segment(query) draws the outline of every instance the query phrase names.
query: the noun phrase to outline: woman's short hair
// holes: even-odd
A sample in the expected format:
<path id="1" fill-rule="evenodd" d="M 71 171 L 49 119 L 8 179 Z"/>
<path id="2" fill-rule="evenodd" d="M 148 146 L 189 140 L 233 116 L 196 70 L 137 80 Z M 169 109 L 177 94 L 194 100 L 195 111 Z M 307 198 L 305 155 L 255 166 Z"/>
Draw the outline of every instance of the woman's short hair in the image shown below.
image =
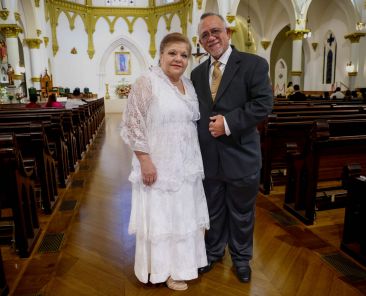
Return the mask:
<path id="1" fill-rule="evenodd" d="M 175 43 L 181 42 L 186 44 L 188 49 L 188 54 L 191 55 L 192 49 L 192 47 L 188 38 L 182 34 L 177 32 L 172 33 L 168 34 L 162 39 L 162 40 L 160 44 L 160 53 L 161 55 L 168 44 Z"/>

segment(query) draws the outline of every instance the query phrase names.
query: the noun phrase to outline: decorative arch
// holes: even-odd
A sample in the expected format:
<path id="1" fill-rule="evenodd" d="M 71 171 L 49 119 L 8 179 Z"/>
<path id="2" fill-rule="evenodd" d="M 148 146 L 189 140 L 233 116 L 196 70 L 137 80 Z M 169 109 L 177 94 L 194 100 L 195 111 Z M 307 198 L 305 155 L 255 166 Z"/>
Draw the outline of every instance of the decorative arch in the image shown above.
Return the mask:
<path id="1" fill-rule="evenodd" d="M 149 63 L 142 54 L 143 51 L 142 51 L 134 41 L 129 38 L 125 36 L 122 37 L 120 37 L 109 45 L 107 49 L 104 52 L 100 60 L 99 65 L 99 92 L 102 93 L 104 92 L 104 88 L 106 71 L 105 67 L 108 59 L 115 49 L 120 46 L 127 46 L 136 57 L 139 63 L 141 69 L 146 69 L 149 67 Z"/>
<path id="2" fill-rule="evenodd" d="M 288 68 L 286 63 L 281 57 L 276 63 L 275 68 L 275 72 L 274 91 L 274 95 L 277 96 L 285 96 L 286 94 L 287 76 Z"/>

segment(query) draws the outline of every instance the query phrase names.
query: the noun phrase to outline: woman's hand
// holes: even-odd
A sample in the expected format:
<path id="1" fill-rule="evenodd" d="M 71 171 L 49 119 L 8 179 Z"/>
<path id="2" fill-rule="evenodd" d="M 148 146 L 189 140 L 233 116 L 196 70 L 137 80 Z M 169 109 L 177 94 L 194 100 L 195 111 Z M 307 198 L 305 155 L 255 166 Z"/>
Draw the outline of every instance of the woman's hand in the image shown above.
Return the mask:
<path id="1" fill-rule="evenodd" d="M 140 163 L 142 179 L 143 183 L 147 186 L 150 186 L 155 183 L 155 182 L 157 178 L 157 172 L 155 166 L 152 161 L 149 155 L 149 154 L 144 153 L 136 151 L 136 155 Z"/>

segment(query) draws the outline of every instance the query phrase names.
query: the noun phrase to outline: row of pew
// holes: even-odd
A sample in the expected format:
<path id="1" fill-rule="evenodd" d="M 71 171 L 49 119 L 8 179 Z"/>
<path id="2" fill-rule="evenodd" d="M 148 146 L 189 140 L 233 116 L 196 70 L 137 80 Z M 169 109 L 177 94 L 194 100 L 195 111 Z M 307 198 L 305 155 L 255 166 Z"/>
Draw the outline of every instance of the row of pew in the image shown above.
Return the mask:
<path id="1" fill-rule="evenodd" d="M 40 234 L 39 214 L 51 214 L 57 202 L 60 188 L 65 188 L 70 180 L 71 173 L 77 169 L 78 163 L 83 157 L 94 138 L 105 117 L 104 104 L 104 99 L 89 100 L 83 105 L 70 109 L 43 108 L 37 109 L 13 108 L 0 108 L 0 210 L 11 209 L 11 217 L 0 217 L 3 220 L 10 219 L 14 225 L 14 246 L 20 257 L 24 258 L 29 256 Z"/>
<path id="2" fill-rule="evenodd" d="M 354 196 L 354 193 L 350 199 L 347 185 L 350 178 L 359 178 L 366 173 L 366 104 L 329 103 L 285 104 L 274 104 L 273 112 L 260 127 L 262 151 L 261 191 L 265 194 L 269 194 L 274 184 L 280 184 L 285 185 L 285 191 L 284 208 L 290 213 L 307 225 L 313 224 L 318 210 L 342 207 L 347 207 Z M 359 167 L 357 174 L 346 174 L 348 166 Z M 351 226 L 361 231 L 360 224 Z M 363 253 L 361 257 L 366 257 L 365 246 L 363 246 Z M 366 196 L 366 191 L 362 191 L 361 195 Z M 360 240 L 357 244 L 361 244 Z"/>

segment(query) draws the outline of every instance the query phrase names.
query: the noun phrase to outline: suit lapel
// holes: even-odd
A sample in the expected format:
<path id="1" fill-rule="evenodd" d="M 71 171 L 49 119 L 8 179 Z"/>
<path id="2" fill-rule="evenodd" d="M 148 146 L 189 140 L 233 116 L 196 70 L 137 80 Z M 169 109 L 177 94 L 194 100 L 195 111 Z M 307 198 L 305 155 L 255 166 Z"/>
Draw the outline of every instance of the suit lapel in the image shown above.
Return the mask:
<path id="1" fill-rule="evenodd" d="M 209 73 L 210 63 L 210 59 L 208 59 L 204 62 L 203 66 L 203 70 L 201 72 L 201 80 L 203 84 L 203 100 L 210 105 L 212 105 L 213 104 L 212 99 L 209 82 Z"/>
<path id="2" fill-rule="evenodd" d="M 221 99 L 224 92 L 229 85 L 240 66 L 240 58 L 235 49 L 233 47 L 233 50 L 229 58 L 223 74 L 221 82 L 219 86 L 215 101 L 215 104 Z"/>

